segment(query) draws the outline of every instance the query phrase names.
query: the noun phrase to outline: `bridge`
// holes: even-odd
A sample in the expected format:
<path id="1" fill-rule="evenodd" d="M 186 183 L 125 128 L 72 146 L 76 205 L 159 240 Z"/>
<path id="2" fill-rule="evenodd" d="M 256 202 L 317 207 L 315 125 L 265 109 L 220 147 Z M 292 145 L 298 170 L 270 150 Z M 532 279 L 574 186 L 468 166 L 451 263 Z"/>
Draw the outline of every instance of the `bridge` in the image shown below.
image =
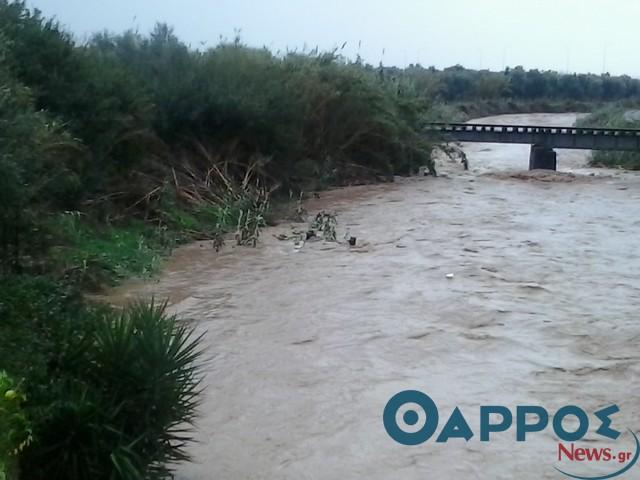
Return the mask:
<path id="1" fill-rule="evenodd" d="M 556 169 L 556 153 L 553 148 L 602 150 L 640 151 L 640 130 L 611 128 L 591 128 L 509 125 L 500 125 L 456 123 L 429 123 L 426 128 L 426 132 L 441 135 L 450 140 L 464 142 L 531 144 L 529 168 Z"/>

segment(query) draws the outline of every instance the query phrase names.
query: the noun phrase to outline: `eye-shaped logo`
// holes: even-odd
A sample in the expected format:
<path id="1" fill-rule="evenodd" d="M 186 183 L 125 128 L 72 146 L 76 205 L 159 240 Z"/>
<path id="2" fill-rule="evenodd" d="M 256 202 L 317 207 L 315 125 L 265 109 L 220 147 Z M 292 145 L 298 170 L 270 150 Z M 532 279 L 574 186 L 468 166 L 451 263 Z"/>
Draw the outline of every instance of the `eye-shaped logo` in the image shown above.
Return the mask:
<path id="1" fill-rule="evenodd" d="M 427 395 L 421 392 L 413 390 L 407 390 L 394 395 L 389 401 L 384 409 L 383 418 L 384 427 L 389 435 L 397 442 L 406 445 L 417 445 L 425 442 L 435 433 L 439 422 L 438 410 L 434 401 Z"/>

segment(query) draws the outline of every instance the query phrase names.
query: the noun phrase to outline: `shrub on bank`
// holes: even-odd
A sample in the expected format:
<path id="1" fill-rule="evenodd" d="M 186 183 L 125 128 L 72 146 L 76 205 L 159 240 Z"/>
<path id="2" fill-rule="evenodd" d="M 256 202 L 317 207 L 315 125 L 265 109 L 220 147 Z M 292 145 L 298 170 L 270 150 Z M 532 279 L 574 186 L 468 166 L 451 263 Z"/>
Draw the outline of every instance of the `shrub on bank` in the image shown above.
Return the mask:
<path id="1" fill-rule="evenodd" d="M 88 306 L 72 289 L 59 286 L 43 278 L 14 277 L 0 281 L 0 334 L 3 339 L 0 349 L 3 366 L 12 378 L 22 379 L 20 389 L 27 398 L 19 405 L 32 435 L 31 444 L 20 440 L 19 469 L 24 479 L 112 479 L 168 478 L 171 463 L 185 459 L 184 445 L 189 441 L 189 425 L 193 420 L 199 392 L 200 369 L 202 364 L 200 338 L 194 331 L 167 313 L 164 305 L 133 305 L 121 312 L 105 307 Z M 0 422 L 4 421 L 2 405 L 0 398 Z"/>
<path id="2" fill-rule="evenodd" d="M 629 109 L 622 106 L 614 105 L 597 110 L 591 114 L 579 120 L 577 123 L 580 127 L 621 128 L 640 129 L 640 117 L 638 109 Z M 640 170 L 640 153 L 627 151 L 594 151 L 591 163 L 592 166 L 600 167 L 621 168 L 632 170 Z"/>
<path id="3" fill-rule="evenodd" d="M 21 385 L 14 380 L 4 371 L 0 371 L 0 480 L 13 480 L 18 478 L 18 456 L 32 441 L 32 433 L 31 426 L 22 408 L 22 404 L 27 398 L 21 390 Z"/>

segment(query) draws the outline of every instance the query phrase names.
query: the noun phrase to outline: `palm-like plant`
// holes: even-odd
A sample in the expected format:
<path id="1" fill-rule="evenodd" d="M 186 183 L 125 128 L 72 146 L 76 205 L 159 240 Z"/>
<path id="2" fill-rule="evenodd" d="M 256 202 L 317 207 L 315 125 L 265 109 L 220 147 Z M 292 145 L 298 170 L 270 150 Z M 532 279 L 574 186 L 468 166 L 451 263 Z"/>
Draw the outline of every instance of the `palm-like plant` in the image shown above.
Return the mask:
<path id="1" fill-rule="evenodd" d="M 152 466 L 188 459 L 184 447 L 189 440 L 188 430 L 194 418 L 200 390 L 200 359 L 202 355 L 201 343 L 202 335 L 196 336 L 191 328 L 182 323 L 173 315 L 167 314 L 166 303 L 157 306 L 153 301 L 149 304 L 139 303 L 129 306 L 118 319 L 105 321 L 97 330 L 93 364 L 95 382 L 103 384 L 104 394 L 119 411 L 116 428 L 134 443 L 134 449 Z"/>
<path id="2" fill-rule="evenodd" d="M 202 337 L 166 311 L 166 304 L 152 303 L 135 303 L 120 313 L 109 312 L 101 319 L 93 332 L 93 342 L 87 344 L 81 358 L 75 354 L 77 369 L 67 382 L 60 382 L 60 400 L 49 407 L 46 421 L 36 433 L 38 441 L 23 459 L 24 471 L 31 478 L 78 480 L 89 478 L 106 478 L 116 480 L 130 480 L 170 478 L 171 464 L 189 459 L 185 447 L 191 439 L 191 431 L 200 392 Z"/>

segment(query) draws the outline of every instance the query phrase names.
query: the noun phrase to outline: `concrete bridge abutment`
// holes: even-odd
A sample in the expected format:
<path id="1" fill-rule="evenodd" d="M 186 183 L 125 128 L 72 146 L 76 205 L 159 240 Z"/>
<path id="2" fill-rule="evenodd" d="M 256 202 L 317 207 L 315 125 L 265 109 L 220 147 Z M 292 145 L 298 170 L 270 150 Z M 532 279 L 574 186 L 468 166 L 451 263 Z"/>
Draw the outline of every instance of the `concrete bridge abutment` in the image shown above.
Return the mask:
<path id="1" fill-rule="evenodd" d="M 556 170 L 557 166 L 557 154 L 553 149 L 542 145 L 535 144 L 531 146 L 529 164 L 529 170 L 538 169 Z"/>

